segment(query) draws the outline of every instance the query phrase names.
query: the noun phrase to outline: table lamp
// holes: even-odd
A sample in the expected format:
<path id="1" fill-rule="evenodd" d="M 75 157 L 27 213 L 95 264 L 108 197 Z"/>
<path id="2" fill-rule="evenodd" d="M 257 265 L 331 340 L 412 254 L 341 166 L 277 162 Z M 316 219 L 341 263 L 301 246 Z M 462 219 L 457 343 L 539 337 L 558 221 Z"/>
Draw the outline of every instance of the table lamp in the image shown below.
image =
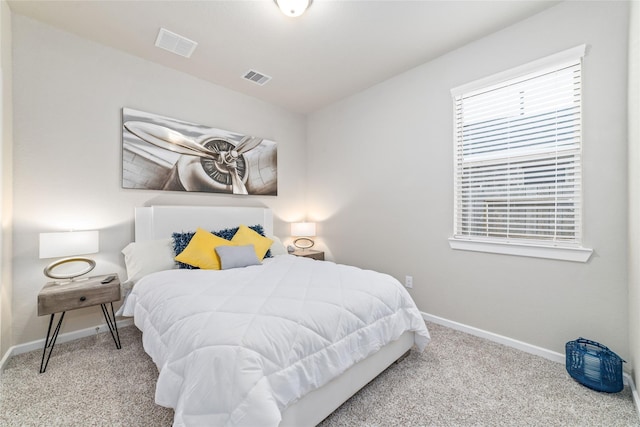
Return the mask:
<path id="1" fill-rule="evenodd" d="M 311 222 L 300 222 L 296 223 L 291 223 L 291 233 L 293 237 L 297 237 L 293 243 L 297 248 L 302 249 L 309 249 L 314 245 L 314 241 L 310 237 L 316 236 L 316 224 Z"/>
<path id="2" fill-rule="evenodd" d="M 99 231 L 73 231 L 65 232 L 39 233 L 39 259 L 49 258 L 66 257 L 53 262 L 44 268 L 44 274 L 53 279 L 61 279 L 66 281 L 65 283 L 76 280 L 76 278 L 92 271 L 96 265 L 95 261 L 89 258 L 77 256 L 78 255 L 97 253 L 99 248 Z M 55 268 L 64 264 L 73 262 L 83 262 L 87 264 L 86 268 L 74 272 L 54 273 Z"/>

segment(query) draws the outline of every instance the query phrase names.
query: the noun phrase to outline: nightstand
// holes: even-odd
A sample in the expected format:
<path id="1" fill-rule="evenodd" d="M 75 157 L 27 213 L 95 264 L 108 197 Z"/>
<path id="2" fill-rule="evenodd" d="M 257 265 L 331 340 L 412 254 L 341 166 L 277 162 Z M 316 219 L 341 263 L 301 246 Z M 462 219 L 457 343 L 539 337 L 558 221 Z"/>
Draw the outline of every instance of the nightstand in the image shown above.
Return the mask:
<path id="1" fill-rule="evenodd" d="M 50 319 L 44 346 L 40 369 L 40 374 L 45 372 L 56 341 L 61 328 L 62 321 L 66 311 L 93 306 L 100 305 L 105 319 L 117 348 L 122 349 L 116 323 L 112 302 L 120 300 L 120 281 L 117 274 L 110 274 L 80 279 L 60 284 L 56 282 L 47 282 L 38 295 L 38 316 L 50 314 Z M 52 335 L 52 327 L 56 313 L 61 313 L 58 321 Z M 116 276 L 108 283 L 100 283 L 109 276 Z M 110 304 L 110 314 L 106 304 Z"/>
<path id="2" fill-rule="evenodd" d="M 304 250 L 297 250 L 293 252 L 291 252 L 291 255 L 310 258 L 317 260 L 324 260 L 324 252 L 315 250 L 306 249 Z"/>

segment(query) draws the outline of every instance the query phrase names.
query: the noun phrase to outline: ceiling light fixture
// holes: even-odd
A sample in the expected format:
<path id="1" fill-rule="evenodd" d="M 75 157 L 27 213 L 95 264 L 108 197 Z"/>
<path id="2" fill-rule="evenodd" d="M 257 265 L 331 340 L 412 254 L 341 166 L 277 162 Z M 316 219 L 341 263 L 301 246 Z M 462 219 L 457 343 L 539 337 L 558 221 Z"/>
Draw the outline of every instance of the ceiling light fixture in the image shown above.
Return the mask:
<path id="1" fill-rule="evenodd" d="M 297 17 L 303 14 L 313 1 L 314 0 L 274 0 L 274 1 L 280 9 L 285 16 L 293 17 Z"/>

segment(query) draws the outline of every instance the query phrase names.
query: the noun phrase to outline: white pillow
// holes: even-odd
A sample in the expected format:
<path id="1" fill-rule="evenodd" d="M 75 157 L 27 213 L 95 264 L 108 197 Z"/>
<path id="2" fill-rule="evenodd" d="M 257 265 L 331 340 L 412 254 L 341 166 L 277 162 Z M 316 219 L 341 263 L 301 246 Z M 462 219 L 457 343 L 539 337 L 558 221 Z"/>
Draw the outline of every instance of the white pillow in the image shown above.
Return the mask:
<path id="1" fill-rule="evenodd" d="M 127 274 L 127 281 L 136 282 L 145 275 L 158 271 L 167 270 L 175 268 L 174 251 L 173 253 L 172 238 L 166 239 L 137 242 L 133 242 L 127 245 L 122 251 L 124 255 L 125 263 Z"/>
<path id="2" fill-rule="evenodd" d="M 285 247 L 279 238 L 275 236 L 266 236 L 270 239 L 274 241 L 273 242 L 270 248 L 271 254 L 272 256 L 285 255 L 288 253 Z"/>

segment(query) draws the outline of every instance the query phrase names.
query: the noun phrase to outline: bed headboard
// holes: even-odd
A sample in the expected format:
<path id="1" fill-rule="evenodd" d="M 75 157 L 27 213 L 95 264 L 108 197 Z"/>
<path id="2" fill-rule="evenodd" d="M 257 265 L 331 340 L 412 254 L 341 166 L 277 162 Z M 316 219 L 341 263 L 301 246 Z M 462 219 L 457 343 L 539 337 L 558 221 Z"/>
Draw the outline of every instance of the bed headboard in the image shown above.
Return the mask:
<path id="1" fill-rule="evenodd" d="M 201 206 L 153 206 L 135 208 L 135 242 L 172 237 L 172 232 L 194 231 L 199 227 L 209 230 L 216 230 L 233 227 L 243 224 L 249 226 L 258 224 L 262 225 L 266 235 L 273 235 L 273 217 L 271 209 L 255 207 L 223 207 Z"/>

